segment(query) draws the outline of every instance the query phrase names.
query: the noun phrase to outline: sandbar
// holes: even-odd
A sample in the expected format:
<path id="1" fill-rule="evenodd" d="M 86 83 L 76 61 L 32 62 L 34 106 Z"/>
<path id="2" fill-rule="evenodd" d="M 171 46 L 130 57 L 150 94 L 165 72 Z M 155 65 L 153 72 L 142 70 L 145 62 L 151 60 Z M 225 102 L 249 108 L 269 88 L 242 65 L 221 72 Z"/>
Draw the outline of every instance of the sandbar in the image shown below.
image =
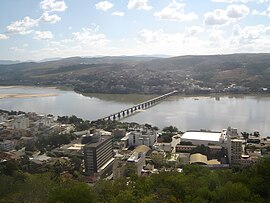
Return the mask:
<path id="1" fill-rule="evenodd" d="M 24 86 L 18 85 L 20 86 L 0 86 L 0 89 L 4 89 L 15 88 L 40 88 L 53 89 L 57 89 L 57 87 L 51 86 L 46 87 L 42 86 Z"/>
<path id="2" fill-rule="evenodd" d="M 48 97 L 57 96 L 57 94 L 50 94 L 46 93 L 48 94 L 0 94 L 0 99 L 11 98 L 27 98 L 42 97 Z"/>

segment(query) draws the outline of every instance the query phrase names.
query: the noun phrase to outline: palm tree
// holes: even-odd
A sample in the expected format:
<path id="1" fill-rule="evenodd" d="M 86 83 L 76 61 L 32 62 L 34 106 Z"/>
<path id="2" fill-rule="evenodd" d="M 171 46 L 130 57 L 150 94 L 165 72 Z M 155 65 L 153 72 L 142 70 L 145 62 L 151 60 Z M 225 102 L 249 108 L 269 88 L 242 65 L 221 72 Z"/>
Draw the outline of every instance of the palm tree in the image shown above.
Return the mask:
<path id="1" fill-rule="evenodd" d="M 241 132 L 242 135 L 245 140 L 246 143 L 249 137 L 249 133 L 245 132 Z"/>

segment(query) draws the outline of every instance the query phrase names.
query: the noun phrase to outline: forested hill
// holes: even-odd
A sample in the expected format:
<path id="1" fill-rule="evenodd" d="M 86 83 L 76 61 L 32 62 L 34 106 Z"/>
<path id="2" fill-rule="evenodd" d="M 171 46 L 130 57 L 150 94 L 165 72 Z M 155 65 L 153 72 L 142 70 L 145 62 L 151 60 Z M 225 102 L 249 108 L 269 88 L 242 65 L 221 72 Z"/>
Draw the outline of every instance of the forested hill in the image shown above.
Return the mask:
<path id="1" fill-rule="evenodd" d="M 23 159 L 21 163 L 9 162 L 0 165 L 0 202 L 41 202 L 39 203 L 48 202 L 68 202 L 119 203 L 198 203 L 205 203 L 209 202 L 214 203 L 269 203 L 270 199 L 270 190 L 269 186 L 270 180 L 270 162 L 269 157 L 266 157 L 253 166 L 242 169 L 239 168 L 223 170 L 217 170 L 211 171 L 205 167 L 193 165 L 185 165 L 182 173 L 176 172 L 163 172 L 159 174 L 154 174 L 147 177 L 138 177 L 133 175 L 128 178 L 117 179 L 113 181 L 103 180 L 99 180 L 93 187 L 81 182 L 82 177 L 75 175 L 78 173 L 71 174 L 66 171 L 66 176 L 59 174 L 59 165 L 52 167 L 43 167 L 42 172 L 32 174 L 21 171 L 26 169 L 37 170 L 35 165 L 29 164 L 29 160 Z"/>
<path id="2" fill-rule="evenodd" d="M 230 54 L 232 55 L 187 56 L 183 56 L 167 58 L 122 56 L 116 57 L 105 57 L 87 58 L 75 57 L 38 63 L 34 62 L 28 62 L 5 65 L 0 65 L 0 85 L 32 85 L 71 86 L 76 90 L 82 92 L 123 93 L 163 93 L 173 89 L 177 89 L 181 92 L 188 92 L 196 90 L 210 90 L 214 92 L 221 92 L 226 90 L 233 85 L 243 88 L 244 91 L 253 92 L 259 91 L 263 88 L 270 88 L 270 54 Z"/>

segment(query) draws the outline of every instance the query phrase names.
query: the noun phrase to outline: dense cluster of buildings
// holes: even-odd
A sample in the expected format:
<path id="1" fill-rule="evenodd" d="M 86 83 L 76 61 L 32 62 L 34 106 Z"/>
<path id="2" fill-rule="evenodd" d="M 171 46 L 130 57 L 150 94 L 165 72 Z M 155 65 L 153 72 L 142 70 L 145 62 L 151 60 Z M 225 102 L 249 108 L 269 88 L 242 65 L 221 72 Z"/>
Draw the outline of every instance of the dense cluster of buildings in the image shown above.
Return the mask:
<path id="1" fill-rule="evenodd" d="M 84 152 L 84 159 L 87 172 L 89 162 L 95 164 L 94 170 L 87 174 L 96 178 L 106 167 L 110 167 L 113 179 L 117 178 L 127 176 L 132 172 L 138 175 L 148 175 L 152 173 L 157 173 L 163 170 L 176 170 L 181 171 L 181 166 L 188 164 L 198 164 L 213 169 L 219 169 L 228 168 L 234 166 L 244 167 L 254 163 L 262 156 L 261 147 L 252 150 L 248 150 L 246 141 L 238 134 L 237 129 L 229 127 L 219 132 L 207 131 L 188 131 L 183 134 L 176 134 L 172 135 L 172 142 L 163 143 L 158 141 L 159 133 L 153 130 L 141 126 L 135 129 L 123 130 L 116 129 L 115 135 L 121 134 L 122 138 L 117 143 L 114 143 L 113 152 L 112 154 L 112 140 L 110 140 L 111 144 L 108 148 L 107 153 L 103 152 L 103 158 L 96 155 L 96 159 L 100 159 L 107 162 L 103 162 L 99 166 L 97 160 L 93 159 L 95 149 L 92 146 L 103 146 L 101 150 L 105 150 L 105 146 L 108 145 L 107 137 L 100 138 L 98 143 L 93 143 L 85 146 Z M 259 141 L 260 146 L 260 140 L 264 140 L 266 145 L 270 146 L 270 140 L 265 138 L 261 139 L 260 137 L 255 138 L 251 136 L 250 140 L 254 142 L 254 139 Z M 109 174 L 108 169 L 105 173 Z M 114 137 L 114 131 L 111 136 Z"/>
<path id="2" fill-rule="evenodd" d="M 139 125 L 135 127 L 126 129 L 116 129 L 111 132 L 108 132 L 101 129 L 91 129 L 78 132 L 74 132 L 72 125 L 63 125 L 54 120 L 53 116 L 39 115 L 32 113 L 28 113 L 17 115 L 10 115 L 6 113 L 0 113 L 0 164 L 10 159 L 19 160 L 21 155 L 25 155 L 25 149 L 33 147 L 36 144 L 37 136 L 46 136 L 52 132 L 59 134 L 72 133 L 76 138 L 71 143 L 62 145 L 54 148 L 50 151 L 42 154 L 38 152 L 29 157 L 31 161 L 41 165 L 50 162 L 54 162 L 57 158 L 63 160 L 69 160 L 69 157 L 75 156 L 82 157 L 79 164 L 82 168 L 87 182 L 94 182 L 101 178 L 115 179 L 132 174 L 143 176 L 162 171 L 170 171 L 174 170 L 181 171 L 181 167 L 186 164 L 196 164 L 213 169 L 228 168 L 234 166 L 244 167 L 254 163 L 263 155 L 269 153 L 270 143 L 270 139 L 266 138 L 261 138 L 258 133 L 244 137 L 238 134 L 237 129 L 229 127 L 218 132 L 205 130 L 195 131 L 188 131 L 184 133 L 173 132 L 169 133 L 171 140 L 166 142 L 160 138 L 163 132 L 158 132 L 148 126 L 144 126 Z"/>
<path id="3" fill-rule="evenodd" d="M 46 136 L 50 135 L 54 133 L 60 133 L 66 131 L 70 131 L 72 128 L 72 126 L 64 126 L 54 120 L 54 117 L 50 115 L 39 115 L 35 113 L 24 113 L 16 114 L 18 113 L 10 114 L 5 112 L 1 112 L 0 115 L 0 162 L 6 161 L 12 159 L 18 160 L 20 156 L 25 155 L 25 151 L 29 149 L 34 149 L 39 136 Z M 39 159 L 39 157 L 35 158 L 29 157 L 34 161 Z M 44 161 L 44 158 L 40 157 L 40 161 Z"/>

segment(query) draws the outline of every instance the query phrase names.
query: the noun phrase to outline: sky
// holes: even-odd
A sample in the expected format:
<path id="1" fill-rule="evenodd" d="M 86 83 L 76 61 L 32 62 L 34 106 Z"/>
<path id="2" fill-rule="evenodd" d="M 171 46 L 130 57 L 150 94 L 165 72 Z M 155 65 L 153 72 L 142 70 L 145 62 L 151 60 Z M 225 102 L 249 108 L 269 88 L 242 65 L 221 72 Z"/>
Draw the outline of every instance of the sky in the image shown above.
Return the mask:
<path id="1" fill-rule="evenodd" d="M 47 58 L 80 56 L 84 57 L 97 56 L 136 55 L 171 55 L 169 56 L 224 54 L 237 53 L 270 53 L 270 0 L 104 0 L 0 0 L 0 60 L 41 60 Z"/>

